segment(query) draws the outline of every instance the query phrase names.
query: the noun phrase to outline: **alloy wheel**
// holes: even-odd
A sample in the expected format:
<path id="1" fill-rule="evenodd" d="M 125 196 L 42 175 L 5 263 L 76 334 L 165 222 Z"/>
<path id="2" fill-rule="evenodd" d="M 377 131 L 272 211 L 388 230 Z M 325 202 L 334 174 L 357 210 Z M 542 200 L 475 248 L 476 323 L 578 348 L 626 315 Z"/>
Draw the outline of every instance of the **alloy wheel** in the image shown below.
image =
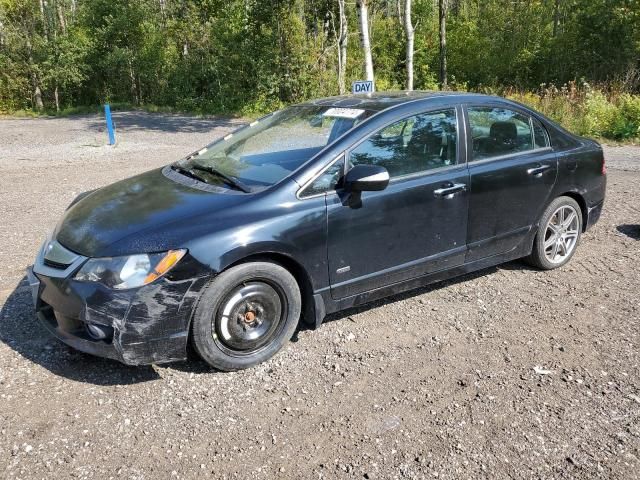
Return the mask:
<path id="1" fill-rule="evenodd" d="M 569 205 L 563 205 L 556 210 L 550 218 L 545 229 L 544 249 L 544 253 L 548 261 L 554 264 L 560 264 L 571 255 L 576 246 L 579 234 L 580 223 L 578 213 L 574 207 Z"/>

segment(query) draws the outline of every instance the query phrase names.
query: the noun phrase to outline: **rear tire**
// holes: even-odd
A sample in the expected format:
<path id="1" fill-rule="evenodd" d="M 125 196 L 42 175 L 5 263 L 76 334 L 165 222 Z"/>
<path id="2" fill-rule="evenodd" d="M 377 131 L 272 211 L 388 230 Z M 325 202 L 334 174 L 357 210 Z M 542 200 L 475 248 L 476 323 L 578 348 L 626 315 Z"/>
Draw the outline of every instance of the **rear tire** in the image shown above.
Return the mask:
<path id="1" fill-rule="evenodd" d="M 206 288 L 197 306 L 192 326 L 192 343 L 199 356 L 212 367 L 224 371 L 233 371 L 248 368 L 267 360 L 276 354 L 294 334 L 299 321 L 301 310 L 301 297 L 299 287 L 294 277 L 282 266 L 267 262 L 252 262 L 238 265 L 222 273 Z"/>
<path id="2" fill-rule="evenodd" d="M 541 217 L 531 254 L 525 259 L 528 263 L 540 269 L 547 270 L 558 268 L 568 263 L 574 254 L 581 238 L 583 220 L 581 208 L 575 200 L 569 197 L 561 196 L 552 201 Z"/>

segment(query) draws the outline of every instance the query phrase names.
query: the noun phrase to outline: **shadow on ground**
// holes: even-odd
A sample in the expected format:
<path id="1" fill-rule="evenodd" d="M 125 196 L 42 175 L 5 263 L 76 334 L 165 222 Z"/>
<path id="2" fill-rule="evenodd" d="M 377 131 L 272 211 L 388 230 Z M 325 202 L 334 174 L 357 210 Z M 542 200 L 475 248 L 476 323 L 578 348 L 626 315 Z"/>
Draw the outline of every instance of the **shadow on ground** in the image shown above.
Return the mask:
<path id="1" fill-rule="evenodd" d="M 15 289 L 8 297 L 0 309 L 0 340 L 25 358 L 39 365 L 57 375 L 81 382 L 104 386 L 133 384 L 153 380 L 160 378 L 157 372 L 150 366 L 138 367 L 129 367 L 114 361 L 91 356 L 74 350 L 55 339 L 38 323 L 32 304 L 31 292 L 25 277 L 20 281 Z"/>
<path id="2" fill-rule="evenodd" d="M 500 270 L 538 271 L 522 261 L 517 260 L 511 262 L 488 268 L 461 276 L 427 285 L 365 304 L 328 315 L 322 323 L 326 323 L 346 319 L 353 315 L 366 312 L 372 309 L 396 302 L 402 301 L 456 284 L 460 284 L 486 275 L 490 275 Z M 312 329 L 312 327 L 304 324 L 300 329 L 301 331 Z"/>
<path id="3" fill-rule="evenodd" d="M 0 340 L 25 358 L 59 376 L 81 382 L 104 386 L 113 385 L 125 385 L 157 380 L 160 376 L 152 366 L 127 366 L 115 361 L 92 356 L 72 349 L 51 336 L 39 323 L 33 310 L 31 293 L 25 276 L 3 304 L 0 311 Z M 515 261 L 423 287 L 389 297 L 327 316 L 324 323 L 342 320 L 359 313 L 363 313 L 375 308 L 401 301 L 455 284 L 463 283 L 481 276 L 492 274 L 500 270 L 527 270 L 532 269 L 520 261 Z M 190 373 L 201 374 L 216 373 L 208 365 L 199 359 L 191 352 L 189 361 L 156 366 Z M 302 324 L 300 331 L 310 330 L 309 326 Z M 298 331 L 291 340 L 297 342 Z"/>
<path id="4" fill-rule="evenodd" d="M 636 240 L 640 240 L 640 225 L 636 224 L 624 224 L 616 227 L 618 231 L 626 236 Z"/>
<path id="5" fill-rule="evenodd" d="M 244 124 L 243 120 L 229 117 L 201 118 L 175 114 L 155 114 L 146 112 L 134 111 L 127 111 L 123 112 L 113 112 L 113 119 L 117 132 L 123 132 L 139 130 L 144 131 L 159 131 L 169 133 L 205 133 L 217 128 L 225 128 L 234 129 L 240 127 Z M 106 131 L 106 124 L 102 115 L 97 117 L 92 117 L 88 127 L 101 132 Z"/>

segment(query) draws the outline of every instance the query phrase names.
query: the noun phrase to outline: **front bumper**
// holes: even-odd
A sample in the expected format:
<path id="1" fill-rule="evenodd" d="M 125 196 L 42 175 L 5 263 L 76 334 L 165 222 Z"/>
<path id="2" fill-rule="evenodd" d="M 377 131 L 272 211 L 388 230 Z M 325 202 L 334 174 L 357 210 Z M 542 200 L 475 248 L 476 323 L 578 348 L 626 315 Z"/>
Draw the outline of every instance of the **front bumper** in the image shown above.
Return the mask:
<path id="1" fill-rule="evenodd" d="M 37 260 L 33 267 L 26 269 L 37 315 L 41 323 L 51 334 L 64 343 L 80 351 L 102 357 L 113 359 L 129 365 L 161 363 L 186 359 L 189 326 L 192 313 L 198 298 L 208 279 L 202 270 L 197 268 L 184 268 L 196 262 L 192 259 L 185 257 L 179 270 L 148 285 L 135 289 L 116 291 L 97 283 L 73 281 L 76 269 L 57 271 Z M 104 338 L 98 338 L 90 331 L 90 327 L 105 333 Z"/>

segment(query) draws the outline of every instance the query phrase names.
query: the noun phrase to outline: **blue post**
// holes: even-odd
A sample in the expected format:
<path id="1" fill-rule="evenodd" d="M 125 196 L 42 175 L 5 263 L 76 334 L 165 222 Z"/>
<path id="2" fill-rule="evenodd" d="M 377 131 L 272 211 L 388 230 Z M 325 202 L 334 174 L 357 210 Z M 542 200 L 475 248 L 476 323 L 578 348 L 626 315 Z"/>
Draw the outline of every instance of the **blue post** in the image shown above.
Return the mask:
<path id="1" fill-rule="evenodd" d="M 111 112 L 109 104 L 105 104 L 104 107 L 106 120 L 109 139 L 109 145 L 115 145 L 116 141 L 115 137 L 115 133 L 112 120 Z"/>

